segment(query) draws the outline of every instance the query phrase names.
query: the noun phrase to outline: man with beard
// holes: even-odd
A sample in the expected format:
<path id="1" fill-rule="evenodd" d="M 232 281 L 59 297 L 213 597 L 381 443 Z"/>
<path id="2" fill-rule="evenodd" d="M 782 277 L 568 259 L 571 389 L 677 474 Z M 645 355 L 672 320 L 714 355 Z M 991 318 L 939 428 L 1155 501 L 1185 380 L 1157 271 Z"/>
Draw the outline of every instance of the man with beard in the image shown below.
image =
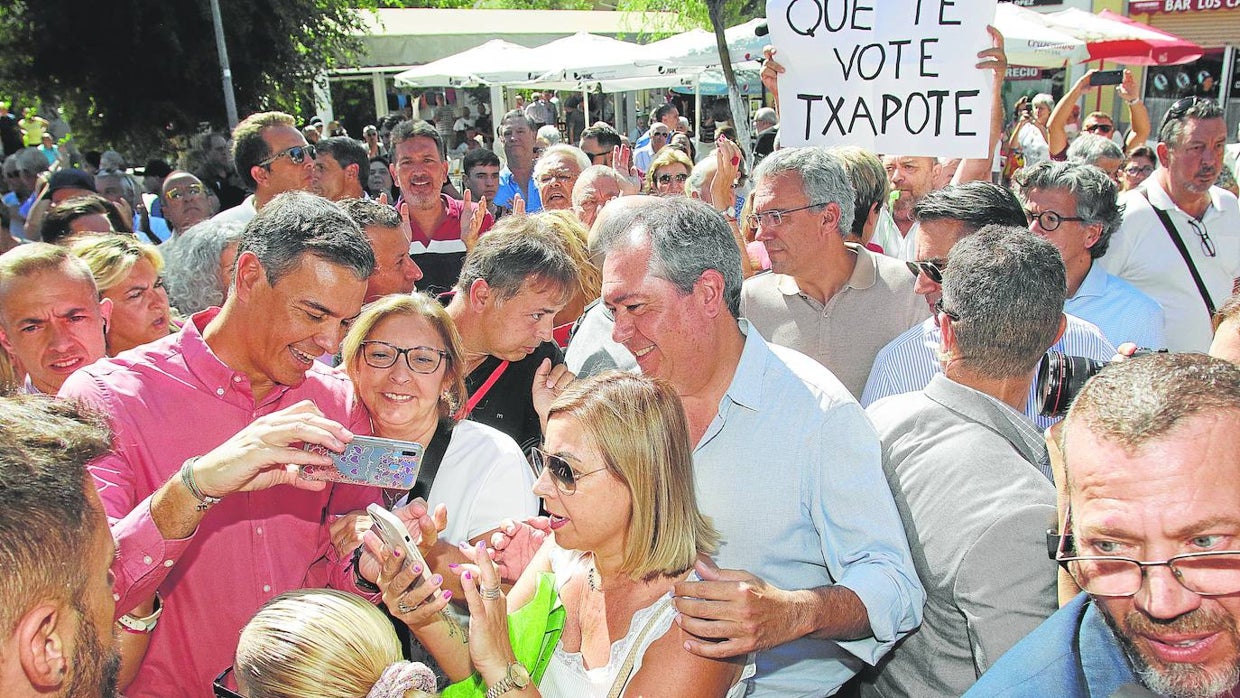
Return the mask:
<path id="1" fill-rule="evenodd" d="M 115 610 L 110 569 L 116 550 L 98 497 L 84 466 L 110 451 L 109 433 L 98 419 L 83 415 L 75 403 L 24 396 L 0 398 L 0 557 L 6 564 L 0 583 L 0 693 L 7 698 L 48 697 L 93 698 L 114 696 L 119 666 L 118 642 L 113 623 Z"/>
<path id="2" fill-rule="evenodd" d="M 479 212 L 467 192 L 465 202 L 452 198 L 441 191 L 447 178 L 448 168 L 443 142 L 438 131 L 427 122 L 410 120 L 399 123 L 391 133 L 392 162 L 389 169 L 401 192 L 400 205 L 407 207 L 411 231 L 410 253 L 424 274 L 417 284 L 417 289 L 434 294 L 450 290 L 456 282 L 466 255 L 476 242 L 479 235 L 489 230 L 494 220 L 486 210 Z M 482 220 L 474 220 L 480 213 Z"/>
<path id="3" fill-rule="evenodd" d="M 1122 222 L 1101 262 L 1108 272 L 1127 281 L 1160 303 L 1165 313 L 1167 345 L 1173 351 L 1205 351 L 1211 343 L 1211 315 L 1231 293 L 1240 271 L 1240 208 L 1234 195 L 1214 185 L 1221 168 L 1228 130 L 1222 109 L 1212 100 L 1189 96 L 1174 103 L 1164 117 L 1156 150 L 1162 166 L 1136 189 L 1121 197 L 1125 208 Z"/>
<path id="4" fill-rule="evenodd" d="M 1234 428 L 1240 413 L 1240 368 L 1225 361 L 1196 354 L 1158 354 L 1111 365 L 1084 386 L 1068 414 L 1063 438 L 1068 506 L 1055 555 L 1084 591 L 1003 656 L 965 696 L 1111 696 L 1126 685 L 1139 684 L 1159 695 L 1178 698 L 1234 695 L 1240 678 L 1240 551 L 1240 432 Z"/>

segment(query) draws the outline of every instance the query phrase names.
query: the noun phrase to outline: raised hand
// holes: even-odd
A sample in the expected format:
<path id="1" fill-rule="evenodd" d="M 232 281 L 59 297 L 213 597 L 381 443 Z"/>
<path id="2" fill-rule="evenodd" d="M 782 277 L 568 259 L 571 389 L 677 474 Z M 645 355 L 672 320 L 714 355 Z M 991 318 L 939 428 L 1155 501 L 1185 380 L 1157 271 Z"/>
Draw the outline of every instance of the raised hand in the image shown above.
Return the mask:
<path id="1" fill-rule="evenodd" d="M 517 522 L 510 519 L 502 522 L 497 532 L 491 536 L 489 553 L 496 565 L 502 580 L 512 583 L 517 580 L 551 533 L 549 518 L 544 516 L 529 518 L 523 522 Z"/>

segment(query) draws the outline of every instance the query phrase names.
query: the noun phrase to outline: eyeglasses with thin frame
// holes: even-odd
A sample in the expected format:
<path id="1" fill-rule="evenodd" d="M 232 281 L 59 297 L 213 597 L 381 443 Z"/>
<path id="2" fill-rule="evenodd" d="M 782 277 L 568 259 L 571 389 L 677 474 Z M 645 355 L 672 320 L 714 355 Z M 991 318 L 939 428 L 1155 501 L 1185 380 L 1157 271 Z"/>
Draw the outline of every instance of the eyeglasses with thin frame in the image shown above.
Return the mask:
<path id="1" fill-rule="evenodd" d="M 953 321 L 958 322 L 960 321 L 960 317 L 957 313 L 946 308 L 941 297 L 935 304 L 935 310 L 936 314 L 941 314 L 945 315 Z"/>
<path id="2" fill-rule="evenodd" d="M 906 261 L 906 264 L 912 274 L 916 277 L 924 274 L 931 281 L 935 283 L 942 283 L 942 272 L 946 267 L 946 263 L 938 263 L 931 261 Z"/>
<path id="3" fill-rule="evenodd" d="M 1154 170 L 1153 166 L 1130 165 L 1123 167 L 1123 172 L 1131 176 L 1144 175 L 1150 175 Z"/>
<path id="4" fill-rule="evenodd" d="M 215 698 L 241 698 L 240 692 L 228 686 L 235 683 L 234 666 L 229 666 L 217 675 L 212 684 L 213 694 Z"/>
<path id="5" fill-rule="evenodd" d="M 665 186 L 674 181 L 682 184 L 687 181 L 689 174 L 680 173 L 675 175 L 669 174 L 661 174 L 655 177 L 655 181 L 659 184 Z"/>
<path id="6" fill-rule="evenodd" d="M 1201 596 L 1224 596 L 1240 593 L 1240 550 L 1211 551 L 1179 554 L 1162 561 L 1143 561 L 1121 556 L 1071 555 L 1075 548 L 1074 536 L 1070 534 L 1070 510 L 1067 510 L 1058 537 L 1058 543 L 1052 557 L 1073 579 L 1081 589 L 1092 595 L 1108 597 L 1131 597 L 1139 592 L 1147 577 L 1149 568 L 1165 566 L 1185 589 Z"/>
<path id="7" fill-rule="evenodd" d="M 556 455 L 547 453 L 536 447 L 530 447 L 528 454 L 528 459 L 537 479 L 544 470 L 548 471 L 558 490 L 567 495 L 572 495 L 576 490 L 577 483 L 580 479 L 608 469 L 604 467 L 583 473 L 576 472 L 566 459 Z"/>
<path id="8" fill-rule="evenodd" d="M 1114 128 L 1112 124 L 1102 123 L 1096 123 L 1084 128 L 1085 131 L 1092 133 L 1099 132 L 1097 133 L 1108 134 L 1113 132 Z"/>
<path id="9" fill-rule="evenodd" d="M 1200 241 L 1203 250 L 1207 256 L 1212 258 L 1216 256 L 1217 252 L 1216 248 L 1204 224 L 1196 219 L 1190 217 L 1188 220 L 1190 226 L 1197 235 Z"/>
<path id="10" fill-rule="evenodd" d="M 178 187 L 170 189 L 166 192 L 166 198 L 176 201 L 193 196 L 203 196 L 205 193 L 205 187 L 200 184 L 194 183 L 183 187 Z"/>
<path id="11" fill-rule="evenodd" d="M 826 206 L 830 202 L 816 202 L 801 207 L 790 209 L 776 209 L 768 211 L 751 213 L 746 221 L 751 227 L 756 228 L 765 221 L 766 227 L 777 227 L 783 224 L 783 217 L 789 214 L 815 208 L 820 208 Z"/>
<path id="12" fill-rule="evenodd" d="M 1084 221 L 1084 218 L 1077 216 L 1064 216 L 1052 210 L 1048 210 L 1036 213 L 1027 209 L 1024 211 L 1030 223 L 1036 220 L 1040 228 L 1047 232 L 1051 232 L 1059 228 L 1062 222 L 1067 221 Z"/>
<path id="13" fill-rule="evenodd" d="M 262 167 L 268 167 L 277 160 L 283 157 L 288 157 L 293 164 L 300 165 L 304 163 L 306 159 L 316 160 L 316 148 L 312 145 L 296 145 L 282 150 L 257 164 Z"/>
<path id="14" fill-rule="evenodd" d="M 391 368 L 403 356 L 408 367 L 416 373 L 431 374 L 438 370 L 444 358 L 449 355 L 446 351 L 424 346 L 403 348 L 381 341 L 369 340 L 361 343 L 363 360 L 369 366 L 379 369 Z"/>

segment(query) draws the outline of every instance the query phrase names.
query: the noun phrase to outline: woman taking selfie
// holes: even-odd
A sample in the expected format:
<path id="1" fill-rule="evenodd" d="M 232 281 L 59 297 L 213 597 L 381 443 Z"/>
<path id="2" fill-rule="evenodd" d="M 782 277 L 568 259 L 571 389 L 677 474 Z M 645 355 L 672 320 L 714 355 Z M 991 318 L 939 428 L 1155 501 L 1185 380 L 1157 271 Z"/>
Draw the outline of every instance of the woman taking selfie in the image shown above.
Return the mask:
<path id="1" fill-rule="evenodd" d="M 444 603 L 431 597 L 437 586 L 417 579 L 400 557 L 380 551 L 384 567 L 379 582 L 390 609 L 409 609 L 399 615 L 455 682 L 477 673 L 482 686 L 502 695 L 564 697 L 638 695 L 714 696 L 743 695 L 742 663 L 702 658 L 685 651 L 683 633 L 673 625 L 672 585 L 697 578 L 692 568 L 699 556 L 713 551 L 718 535 L 697 507 L 693 487 L 691 448 L 680 400 L 668 384 L 641 376 L 612 372 L 571 384 L 552 405 L 542 448 L 531 451 L 539 474 L 534 490 L 543 500 L 553 532 L 507 595 L 500 586 L 498 571 L 480 544 L 466 551 L 475 564 L 457 566 L 471 614 L 468 643 L 451 633 L 437 615 Z M 563 629 L 546 663 L 518 656 L 509 639 L 509 612 L 519 612 L 535 595 L 542 574 L 550 574 L 564 612 Z"/>

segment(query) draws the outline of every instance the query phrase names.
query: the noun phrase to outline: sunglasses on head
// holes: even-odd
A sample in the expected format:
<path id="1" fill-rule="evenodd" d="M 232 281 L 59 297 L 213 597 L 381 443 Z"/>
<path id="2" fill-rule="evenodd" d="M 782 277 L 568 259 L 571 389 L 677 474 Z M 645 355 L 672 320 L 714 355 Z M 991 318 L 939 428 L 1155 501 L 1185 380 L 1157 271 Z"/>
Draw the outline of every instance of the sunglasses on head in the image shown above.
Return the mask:
<path id="1" fill-rule="evenodd" d="M 1172 104 L 1165 114 L 1162 124 L 1164 128 L 1169 122 L 1182 119 L 1191 109 L 1199 104 L 1211 103 L 1212 100 L 1194 96 L 1190 96 L 1178 100 Z"/>
<path id="2" fill-rule="evenodd" d="M 298 145 L 280 151 L 258 164 L 259 166 L 266 167 L 270 165 L 280 158 L 287 156 L 293 164 L 300 165 L 304 163 L 306 159 L 316 160 L 316 148 L 312 145 Z"/>

